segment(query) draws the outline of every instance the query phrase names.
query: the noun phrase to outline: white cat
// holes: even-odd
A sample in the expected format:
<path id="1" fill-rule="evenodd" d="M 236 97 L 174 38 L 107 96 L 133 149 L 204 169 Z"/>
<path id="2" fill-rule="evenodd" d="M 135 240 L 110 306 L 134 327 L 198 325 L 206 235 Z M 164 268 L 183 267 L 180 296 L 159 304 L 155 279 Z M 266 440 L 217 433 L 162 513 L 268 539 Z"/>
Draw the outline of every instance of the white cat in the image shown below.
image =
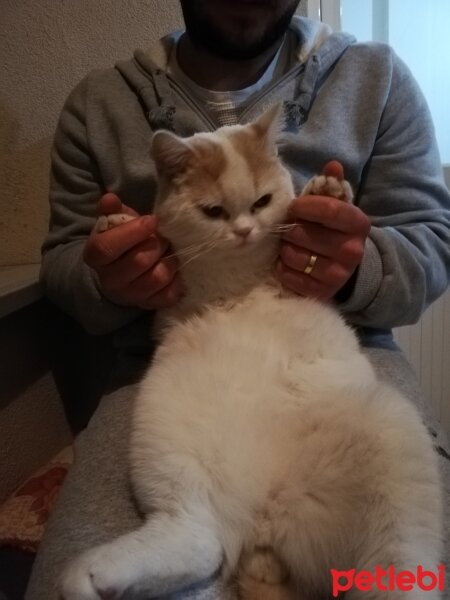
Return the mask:
<path id="1" fill-rule="evenodd" d="M 160 181 L 156 210 L 162 231 L 179 257 L 186 292 L 179 305 L 160 314 L 166 328 L 157 353 L 141 384 L 134 411 L 130 461 L 134 491 L 146 518 L 140 529 L 87 552 L 68 566 L 61 581 L 61 596 L 66 600 L 154 597 L 188 586 L 218 572 L 236 596 L 246 600 L 320 599 L 331 596 L 331 569 L 374 571 L 376 565 L 414 571 L 418 565 L 435 571 L 441 557 L 441 497 L 436 458 L 428 434 L 413 406 L 400 394 L 377 379 L 354 334 L 332 306 L 282 292 L 272 275 L 278 251 L 278 238 L 294 193 L 290 175 L 277 156 L 278 109 L 274 108 L 251 125 L 229 127 L 183 140 L 167 132 L 155 133 L 152 146 Z M 349 184 L 323 177 L 314 179 L 307 189 L 349 198 Z M 345 598 L 392 599 L 405 595 L 398 591 L 361 592 L 352 588 Z M 438 590 L 426 594 L 416 587 L 407 597 L 411 600 L 440 598 Z"/>

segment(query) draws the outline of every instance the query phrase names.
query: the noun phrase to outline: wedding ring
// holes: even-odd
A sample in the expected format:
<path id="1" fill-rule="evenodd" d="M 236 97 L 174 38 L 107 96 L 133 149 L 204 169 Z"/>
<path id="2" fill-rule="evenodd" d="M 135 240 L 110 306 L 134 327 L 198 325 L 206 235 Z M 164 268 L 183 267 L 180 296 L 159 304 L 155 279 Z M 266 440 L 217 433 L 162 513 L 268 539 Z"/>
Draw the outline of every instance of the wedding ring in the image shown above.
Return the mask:
<path id="1" fill-rule="evenodd" d="M 311 254 L 309 261 L 307 265 L 304 270 L 304 273 L 308 275 L 312 272 L 316 263 L 318 257 L 314 254 Z"/>

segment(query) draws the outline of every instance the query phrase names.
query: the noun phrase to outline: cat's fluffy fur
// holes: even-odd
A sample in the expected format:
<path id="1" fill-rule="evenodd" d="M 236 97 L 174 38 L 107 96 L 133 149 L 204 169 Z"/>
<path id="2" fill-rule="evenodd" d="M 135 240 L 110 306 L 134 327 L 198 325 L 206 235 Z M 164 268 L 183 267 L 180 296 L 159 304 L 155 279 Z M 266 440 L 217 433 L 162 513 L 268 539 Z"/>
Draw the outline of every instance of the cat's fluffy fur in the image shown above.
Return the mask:
<path id="1" fill-rule="evenodd" d="M 179 305 L 162 315 L 167 328 L 150 369 L 142 381 L 134 412 L 131 454 L 132 479 L 137 499 L 147 517 L 141 528 L 87 553 L 68 567 L 61 584 L 65 600 L 95 600 L 107 592 L 132 598 L 144 591 L 153 597 L 192 584 L 221 570 L 224 581 L 236 583 L 234 594 L 245 600 L 284 600 L 327 597 L 331 589 L 330 569 L 374 570 L 376 565 L 414 570 L 418 564 L 435 570 L 441 557 L 441 499 L 436 461 L 430 439 L 415 409 L 397 391 L 379 381 L 359 347 L 355 335 L 331 306 L 281 292 L 271 275 L 277 254 L 277 225 L 284 222 L 294 192 L 289 174 L 276 156 L 277 109 L 271 110 L 252 125 L 232 127 L 182 140 L 167 132 L 154 135 L 153 152 L 161 180 L 157 209 L 161 230 L 178 254 L 187 291 Z M 401 592 L 352 592 L 347 598 L 397 598 Z M 407 597 L 417 600 L 425 593 L 415 589 Z M 439 598 L 438 591 L 426 594 L 428 600 Z M 266 195 L 262 208 L 253 204 Z M 339 186 L 348 195 L 347 183 Z"/>

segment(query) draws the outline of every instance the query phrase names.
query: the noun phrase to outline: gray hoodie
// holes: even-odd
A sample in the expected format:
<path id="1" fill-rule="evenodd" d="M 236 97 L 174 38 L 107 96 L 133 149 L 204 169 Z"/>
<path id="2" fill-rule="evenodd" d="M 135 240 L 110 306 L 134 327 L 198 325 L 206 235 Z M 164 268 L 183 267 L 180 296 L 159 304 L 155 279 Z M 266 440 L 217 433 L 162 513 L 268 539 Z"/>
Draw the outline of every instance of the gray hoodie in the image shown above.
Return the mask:
<path id="1" fill-rule="evenodd" d="M 304 18 L 295 18 L 291 26 L 298 37 L 297 64 L 286 74 L 253 97 L 242 112 L 240 122 L 250 121 L 275 102 L 284 101 L 286 125 L 280 140 L 280 152 L 298 190 L 332 158 L 341 161 L 356 194 L 355 203 L 371 218 L 372 226 L 352 294 L 339 307 L 351 324 L 371 328 L 386 328 L 416 322 L 425 308 L 447 288 L 450 269 L 450 196 L 445 186 L 431 120 L 425 100 L 409 71 L 388 45 L 370 43 L 358 44 L 350 35 L 332 32 L 320 24 Z M 131 324 L 144 312 L 114 304 L 103 296 L 95 273 L 82 260 L 83 245 L 95 222 L 97 201 L 106 190 L 117 193 L 124 202 L 142 214 L 151 212 L 157 186 L 155 167 L 148 155 L 153 130 L 166 127 L 183 136 L 218 128 L 212 118 L 166 72 L 168 60 L 177 38 L 176 33 L 161 40 L 149 51 L 136 51 L 134 58 L 110 69 L 92 72 L 73 90 L 62 111 L 54 141 L 50 197 L 51 207 L 50 231 L 44 244 L 41 279 L 46 295 L 93 333 L 111 332 Z"/>

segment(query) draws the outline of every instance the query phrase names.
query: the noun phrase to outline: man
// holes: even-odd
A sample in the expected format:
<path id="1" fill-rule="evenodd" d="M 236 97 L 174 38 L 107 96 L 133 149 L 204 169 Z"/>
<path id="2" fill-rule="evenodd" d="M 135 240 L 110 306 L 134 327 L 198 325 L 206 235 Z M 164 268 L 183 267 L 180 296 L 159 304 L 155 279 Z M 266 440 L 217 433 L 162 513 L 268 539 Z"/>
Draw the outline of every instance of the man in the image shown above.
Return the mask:
<path id="1" fill-rule="evenodd" d="M 150 311 L 176 302 L 182 290 L 166 241 L 158 235 L 156 221 L 151 215 L 156 185 L 155 168 L 147 155 L 152 131 L 166 127 L 183 136 L 223 125 L 249 121 L 273 103 L 283 101 L 286 124 L 280 140 L 280 152 L 298 190 L 331 159 L 339 159 L 356 192 L 354 206 L 326 196 L 308 196 L 294 202 L 291 210 L 298 226 L 283 239 L 277 273 L 283 285 L 297 293 L 336 303 L 346 318 L 359 329 L 361 340 L 382 376 L 395 381 L 415 402 L 420 402 L 410 370 L 393 343 L 389 328 L 417 320 L 427 305 L 446 289 L 450 267 L 450 197 L 443 183 L 430 117 L 422 96 L 407 69 L 388 47 L 356 43 L 346 34 L 333 34 L 325 27 L 306 19 L 292 19 L 298 2 L 290 0 L 181 0 L 187 32 L 167 37 L 150 52 L 137 52 L 133 60 L 88 76 L 71 94 L 60 117 L 52 158 L 52 224 L 44 248 L 42 282 L 49 297 L 93 333 L 116 332 L 116 348 L 120 348 L 120 368 L 92 421 L 77 441 L 77 461 L 65 485 L 47 533 L 27 596 L 29 600 L 52 599 L 54 582 L 63 564 L 77 553 L 136 526 L 140 519 L 128 494 L 126 466 L 127 426 L 135 376 L 146 361 L 135 358 L 129 350 L 148 338 Z M 124 211 L 141 217 L 102 234 L 92 233 L 98 204 L 100 213 Z M 221 595 L 213 582 L 180 594 L 179 598 L 216 598 Z"/>

